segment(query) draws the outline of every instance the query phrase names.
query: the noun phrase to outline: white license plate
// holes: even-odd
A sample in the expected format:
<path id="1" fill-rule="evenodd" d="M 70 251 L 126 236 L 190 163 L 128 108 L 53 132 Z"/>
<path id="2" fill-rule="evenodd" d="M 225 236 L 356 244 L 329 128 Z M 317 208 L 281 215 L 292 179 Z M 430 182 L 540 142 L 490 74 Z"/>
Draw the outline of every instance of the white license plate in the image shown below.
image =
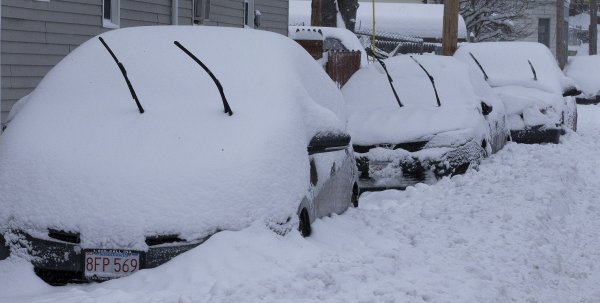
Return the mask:
<path id="1" fill-rule="evenodd" d="M 119 250 L 94 249 L 85 251 L 84 267 L 85 278 L 92 280 L 103 280 L 121 277 L 128 275 L 138 270 L 140 266 L 140 253 L 135 251 Z"/>

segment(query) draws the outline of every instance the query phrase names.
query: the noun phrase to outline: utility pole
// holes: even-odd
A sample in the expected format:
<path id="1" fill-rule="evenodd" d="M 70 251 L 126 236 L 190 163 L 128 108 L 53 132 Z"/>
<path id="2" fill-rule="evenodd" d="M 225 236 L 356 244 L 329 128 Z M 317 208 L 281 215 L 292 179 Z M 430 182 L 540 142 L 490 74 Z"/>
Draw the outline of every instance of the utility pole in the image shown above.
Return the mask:
<path id="1" fill-rule="evenodd" d="M 458 21 L 459 9 L 459 0 L 445 0 L 444 3 L 443 35 L 442 38 L 442 49 L 443 55 L 448 56 L 452 56 L 455 52 L 457 48 Z"/>
<path id="2" fill-rule="evenodd" d="M 590 37 L 589 38 L 589 55 L 596 55 L 597 53 L 597 42 L 598 44 L 597 37 L 597 24 L 598 26 L 597 11 L 598 7 L 597 6 L 597 0 L 590 0 L 590 24 L 589 33 Z"/>

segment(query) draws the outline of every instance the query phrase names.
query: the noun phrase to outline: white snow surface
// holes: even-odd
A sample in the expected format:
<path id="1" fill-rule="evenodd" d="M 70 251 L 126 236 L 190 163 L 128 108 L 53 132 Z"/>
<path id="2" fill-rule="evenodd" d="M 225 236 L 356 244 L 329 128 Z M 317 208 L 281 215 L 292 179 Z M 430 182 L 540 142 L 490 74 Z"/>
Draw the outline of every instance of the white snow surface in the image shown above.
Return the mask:
<path id="1" fill-rule="evenodd" d="M 387 143 L 394 144 L 428 139 L 437 134 L 459 130 L 469 130 L 467 139 L 484 138 L 485 134 L 484 120 L 480 110 L 480 100 L 471 84 L 466 66 L 454 58 L 430 55 L 414 56 L 428 71 L 434 78 L 442 106 L 438 107 L 433 87 L 428 77 L 418 64 L 409 55 L 401 55 L 384 60 L 403 107 L 399 107 L 391 89 L 387 76 L 379 63 L 360 69 L 347 83 L 342 89 L 347 104 L 348 118 L 348 128 L 354 144 L 367 145 Z M 456 141 L 464 138 L 454 137 Z"/>
<path id="2" fill-rule="evenodd" d="M 597 164 L 600 145 L 600 106 L 580 107 L 580 132 L 568 134 L 559 145 L 522 145 L 510 143 L 500 152 L 483 161 L 478 171 L 471 170 L 464 175 L 444 179 L 432 186 L 421 185 L 402 191 L 389 191 L 362 195 L 358 209 L 351 209 L 342 215 L 316 220 L 311 238 L 304 239 L 296 232 L 280 237 L 258 223 L 242 231 L 219 233 L 200 246 L 155 269 L 143 270 L 128 277 L 100 284 L 51 287 L 42 284 L 28 264 L 13 258 L 0 262 L 0 303 L 73 302 L 323 302 L 544 302 L 553 303 L 576 302 L 594 303 L 600 298 L 600 273 L 597 269 L 600 259 L 600 209 L 596 200 L 600 193 L 600 168 Z"/>
<path id="3" fill-rule="evenodd" d="M 516 130 L 539 125 L 554 127 L 560 122 L 566 99 L 562 96 L 563 90 L 576 86 L 573 80 L 564 75 L 548 48 L 539 43 L 527 42 L 482 42 L 480 43 L 464 43 L 453 56 L 468 65 L 471 75 L 479 75 L 483 80 L 484 76 L 482 70 L 473 59 L 471 53 L 478 60 L 488 77 L 487 82 L 494 92 L 504 103 L 508 117 L 510 129 Z M 534 74 L 529 62 L 529 60 L 534 68 L 537 80 L 534 79 Z M 523 119 L 519 116 L 523 114 Z"/>
<path id="4" fill-rule="evenodd" d="M 0 231 L 8 227 L 24 229 L 38 236 L 44 235 L 46 228 L 81 232 L 82 247 L 114 247 L 145 249 L 144 236 L 160 234 L 180 234 L 182 238 L 193 240 L 219 230 L 240 230 L 256 220 L 285 220 L 295 213 L 309 186 L 307 143 L 318 132 L 345 130 L 343 97 L 335 85 L 316 62 L 295 42 L 283 36 L 262 31 L 208 27 L 177 27 L 165 26 L 122 29 L 101 34 L 125 66 L 146 113 L 139 113 L 117 66 L 98 39 L 94 38 L 80 46 L 53 69 L 28 98 L 0 138 Z M 221 82 L 234 113 L 231 117 L 225 114 L 218 90 L 205 71 L 173 44 L 176 39 L 204 62 Z"/>
<path id="5" fill-rule="evenodd" d="M 437 4 L 426 4 L 388 3 L 378 2 L 375 5 L 375 9 L 376 31 L 425 38 L 437 38 L 441 39 L 443 31 L 443 5 Z M 311 25 L 311 1 L 298 1 L 292 0 L 289 4 L 289 25 Z M 372 5 L 371 3 L 360 2 L 357 12 L 355 30 L 372 30 L 373 26 Z M 463 18 L 459 14 L 458 35 L 458 39 L 467 39 L 467 34 L 466 25 Z"/>
<path id="6" fill-rule="evenodd" d="M 600 76 L 598 72 L 600 69 L 600 55 L 594 55 L 592 56 L 583 56 L 569 57 L 568 63 L 565 69 L 566 75 L 575 81 L 575 82 L 582 91 L 582 97 L 591 98 L 599 94 L 600 90 Z"/>
<path id="7" fill-rule="evenodd" d="M 368 58 L 364 48 L 356 35 L 350 31 L 344 28 L 321 27 L 305 26 L 289 26 L 289 37 L 294 40 L 318 39 L 322 39 L 333 38 L 338 40 L 349 50 L 361 52 L 361 67 L 366 67 L 369 63 Z M 323 37 L 315 36 L 313 30 L 321 31 Z"/>

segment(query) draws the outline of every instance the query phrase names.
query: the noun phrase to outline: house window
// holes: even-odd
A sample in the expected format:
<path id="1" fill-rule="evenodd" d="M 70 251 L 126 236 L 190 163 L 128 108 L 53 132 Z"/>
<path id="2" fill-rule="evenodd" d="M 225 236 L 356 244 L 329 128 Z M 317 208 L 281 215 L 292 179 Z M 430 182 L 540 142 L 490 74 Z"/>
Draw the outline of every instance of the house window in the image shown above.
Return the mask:
<path id="1" fill-rule="evenodd" d="M 119 28 L 120 10 L 120 0 L 103 0 L 103 26 L 109 28 Z"/>
<path id="2" fill-rule="evenodd" d="M 194 23 L 198 24 L 202 24 L 205 21 L 210 19 L 210 12 L 211 0 L 194 0 Z"/>
<path id="3" fill-rule="evenodd" d="M 540 18 L 538 21 L 538 42 L 550 47 L 550 19 L 548 18 Z"/>

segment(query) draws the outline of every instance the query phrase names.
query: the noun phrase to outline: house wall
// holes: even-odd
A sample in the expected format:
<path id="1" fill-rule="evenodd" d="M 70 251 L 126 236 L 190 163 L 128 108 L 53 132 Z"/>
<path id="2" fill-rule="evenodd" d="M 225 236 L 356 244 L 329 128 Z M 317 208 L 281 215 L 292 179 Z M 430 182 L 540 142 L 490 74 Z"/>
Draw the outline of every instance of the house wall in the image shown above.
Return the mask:
<path id="1" fill-rule="evenodd" d="M 261 11 L 261 24 L 259 29 L 271 31 L 279 33 L 287 36 L 288 32 L 289 6 L 289 0 L 255 0 L 255 10 Z"/>
<path id="2" fill-rule="evenodd" d="M 526 22 L 531 30 L 530 35 L 519 40 L 523 41 L 538 42 L 538 20 L 542 18 L 550 18 L 550 43 L 549 47 L 554 55 L 556 55 L 556 37 L 557 39 L 556 30 L 556 22 L 557 18 L 556 11 L 556 1 L 551 1 L 540 0 L 531 2 L 536 6 L 529 9 L 527 15 L 531 17 L 528 21 L 522 21 Z"/>

